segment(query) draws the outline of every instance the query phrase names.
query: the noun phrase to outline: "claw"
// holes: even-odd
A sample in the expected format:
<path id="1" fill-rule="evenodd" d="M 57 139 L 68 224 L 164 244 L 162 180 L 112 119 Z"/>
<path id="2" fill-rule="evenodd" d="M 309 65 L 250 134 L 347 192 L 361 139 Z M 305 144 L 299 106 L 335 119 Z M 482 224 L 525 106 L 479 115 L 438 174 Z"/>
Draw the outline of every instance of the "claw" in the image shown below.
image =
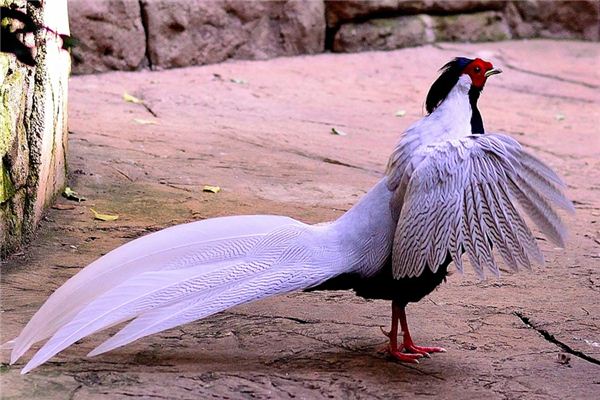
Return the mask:
<path id="1" fill-rule="evenodd" d="M 423 357 L 421 356 L 423 355 L 417 354 L 404 353 L 399 351 L 394 351 L 391 349 L 389 349 L 389 354 L 394 358 L 399 361 L 408 363 L 419 364 L 418 358 L 419 358 Z"/>
<path id="2" fill-rule="evenodd" d="M 426 357 L 430 357 L 431 353 L 438 353 L 447 352 L 444 348 L 440 347 L 428 347 L 413 345 L 415 344 L 411 343 L 407 345 L 405 343 L 404 348 L 405 350 L 410 353 L 416 353 L 425 355 Z"/>
<path id="3" fill-rule="evenodd" d="M 386 337 L 390 338 L 391 332 L 387 332 L 385 331 L 383 326 L 380 326 L 381 331 Z"/>

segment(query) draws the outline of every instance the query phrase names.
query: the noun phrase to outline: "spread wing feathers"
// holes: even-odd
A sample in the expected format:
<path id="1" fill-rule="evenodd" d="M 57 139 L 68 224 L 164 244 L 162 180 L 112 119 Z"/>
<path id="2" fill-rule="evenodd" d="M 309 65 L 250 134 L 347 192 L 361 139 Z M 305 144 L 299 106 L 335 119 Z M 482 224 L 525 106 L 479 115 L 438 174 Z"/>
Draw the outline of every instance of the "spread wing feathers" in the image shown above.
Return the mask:
<path id="1" fill-rule="evenodd" d="M 560 178 L 545 164 L 523 150 L 515 140 L 500 134 L 470 135 L 469 136 L 420 147 L 410 160 L 396 153 L 388 171 L 391 181 L 389 187 L 402 194 L 400 206 L 392 204 L 392 208 L 402 208 L 396 229 L 393 248 L 394 278 L 419 276 L 427 266 L 435 272 L 449 253 L 459 270 L 463 270 L 461 256 L 465 251 L 476 272 L 483 278 L 485 269 L 498 276 L 499 272 L 494 256 L 493 248 L 508 266 L 515 270 L 521 267 L 531 268 L 531 262 L 542 263 L 543 258 L 532 233 L 516 207 L 516 203 L 552 242 L 563 247 L 566 231 L 555 207 L 574 212 L 572 204 L 563 194 L 564 185 Z M 399 201 L 396 195 L 392 201 Z"/>
<path id="2" fill-rule="evenodd" d="M 34 316 L 23 331 L 14 341 L 11 362 L 15 362 L 33 343 L 52 336 L 22 371 L 26 373 L 81 338 L 110 326 L 139 317 L 124 330 L 130 335 L 138 323 L 150 323 L 142 333 L 133 331 L 135 338 L 112 347 L 119 346 L 142 336 L 200 318 L 233 305 L 268 296 L 273 292 L 282 293 L 314 285 L 337 274 L 344 263 L 338 251 L 328 251 L 327 242 L 319 235 L 327 227 L 312 227 L 286 217 L 266 216 L 243 216 L 218 218 L 173 227 L 143 237 L 114 250 L 82 270 L 55 292 Z M 184 310 L 188 310 L 179 318 L 173 318 Z"/>

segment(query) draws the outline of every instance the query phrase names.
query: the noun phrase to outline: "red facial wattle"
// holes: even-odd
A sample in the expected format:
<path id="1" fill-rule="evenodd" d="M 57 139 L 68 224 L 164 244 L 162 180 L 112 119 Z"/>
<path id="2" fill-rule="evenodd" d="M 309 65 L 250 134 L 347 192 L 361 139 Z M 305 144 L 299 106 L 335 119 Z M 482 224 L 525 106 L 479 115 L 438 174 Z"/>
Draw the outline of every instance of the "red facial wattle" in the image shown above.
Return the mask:
<path id="1" fill-rule="evenodd" d="M 484 86 L 488 75 L 486 74 L 490 71 L 495 70 L 492 64 L 479 58 L 477 58 L 467 65 L 462 73 L 469 75 L 472 81 L 472 85 L 478 88 L 482 89 Z"/>

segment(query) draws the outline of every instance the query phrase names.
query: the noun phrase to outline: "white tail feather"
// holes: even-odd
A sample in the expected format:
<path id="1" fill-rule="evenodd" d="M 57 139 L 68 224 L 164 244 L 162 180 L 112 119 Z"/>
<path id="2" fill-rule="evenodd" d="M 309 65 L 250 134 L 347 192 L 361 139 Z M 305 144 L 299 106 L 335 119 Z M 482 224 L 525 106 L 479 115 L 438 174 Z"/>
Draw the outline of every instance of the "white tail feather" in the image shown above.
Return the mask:
<path id="1" fill-rule="evenodd" d="M 16 361 L 33 343 L 51 337 L 21 372 L 26 373 L 81 338 L 127 320 L 133 320 L 115 335 L 89 354 L 96 355 L 148 335 L 207 316 L 236 305 L 270 296 L 308 288 L 345 272 L 356 272 L 368 277 L 381 269 L 389 254 L 395 222 L 389 209 L 390 193 L 384 178 L 356 205 L 335 222 L 310 226 L 287 217 L 267 216 L 249 216 L 218 218 L 169 228 L 143 237 L 114 250 L 82 270 L 56 291 L 38 311 L 16 339 L 5 345 L 13 348 L 12 362 Z"/>
<path id="2" fill-rule="evenodd" d="M 97 355 L 114 349 L 146 336 L 190 322 L 203 318 L 242 303 L 296 290 L 322 282 L 332 275 L 313 269 L 309 270 L 301 265 L 295 265 L 273 271 L 268 271 L 263 274 L 239 282 L 234 286 L 224 292 L 212 291 L 210 296 L 199 296 L 183 304 L 179 304 L 146 313 L 137 318 L 112 337 L 93 350 L 89 355 Z"/>
<path id="3" fill-rule="evenodd" d="M 125 281 L 144 272 L 159 270 L 170 270 L 192 266 L 199 261 L 214 261 L 237 257 L 252 247 L 261 236 L 283 225 L 300 223 L 288 217 L 260 215 L 262 216 L 241 216 L 217 218 L 175 226 L 150 234 L 126 244 L 110 252 L 89 265 L 56 290 L 32 318 L 12 345 L 11 363 L 15 362 L 35 343 L 51 336 L 95 298 Z"/>
<path id="4" fill-rule="evenodd" d="M 46 324 L 32 329 L 28 341 L 51 335 L 51 339 L 39 350 L 22 371 L 26 373 L 85 336 L 127 320 L 139 317 L 93 353 L 102 352 L 125 344 L 144 336 L 207 316 L 235 305 L 276 294 L 289 292 L 315 285 L 344 271 L 351 263 L 342 255 L 334 235 L 330 235 L 328 226 L 309 226 L 282 216 L 275 224 L 263 224 L 262 231 L 253 235 L 228 235 L 223 239 L 189 243 L 166 249 L 154 246 L 153 257 L 137 256 L 131 264 L 131 257 L 121 256 L 130 269 L 135 267 L 136 273 L 129 273 L 126 279 L 111 280 L 111 288 L 103 281 L 103 288 L 80 298 L 81 305 L 67 310 L 68 316 L 62 318 L 59 324 L 45 318 Z M 79 281 L 79 273 L 71 281 L 74 288 L 89 286 L 93 275 L 89 272 Z M 229 224 L 231 230 L 249 232 L 233 222 L 243 223 L 252 221 L 245 217 L 237 219 L 220 220 Z M 96 279 L 107 279 L 106 273 L 98 273 Z M 116 251 L 130 251 L 127 245 Z M 56 314 L 58 310 L 50 310 L 49 314 Z M 168 246 L 173 246 L 169 239 Z M 45 304 L 38 314 L 44 310 Z"/>

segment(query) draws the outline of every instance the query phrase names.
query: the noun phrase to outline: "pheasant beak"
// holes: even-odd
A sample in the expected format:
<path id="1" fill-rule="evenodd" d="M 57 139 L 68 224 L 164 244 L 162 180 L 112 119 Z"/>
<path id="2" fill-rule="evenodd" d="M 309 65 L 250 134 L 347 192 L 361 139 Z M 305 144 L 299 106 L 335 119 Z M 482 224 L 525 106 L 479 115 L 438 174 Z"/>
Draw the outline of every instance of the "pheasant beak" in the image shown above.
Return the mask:
<path id="1" fill-rule="evenodd" d="M 502 70 L 498 68 L 493 68 L 485 72 L 484 76 L 486 77 L 484 78 L 488 78 L 488 77 L 493 75 L 502 73 Z"/>

